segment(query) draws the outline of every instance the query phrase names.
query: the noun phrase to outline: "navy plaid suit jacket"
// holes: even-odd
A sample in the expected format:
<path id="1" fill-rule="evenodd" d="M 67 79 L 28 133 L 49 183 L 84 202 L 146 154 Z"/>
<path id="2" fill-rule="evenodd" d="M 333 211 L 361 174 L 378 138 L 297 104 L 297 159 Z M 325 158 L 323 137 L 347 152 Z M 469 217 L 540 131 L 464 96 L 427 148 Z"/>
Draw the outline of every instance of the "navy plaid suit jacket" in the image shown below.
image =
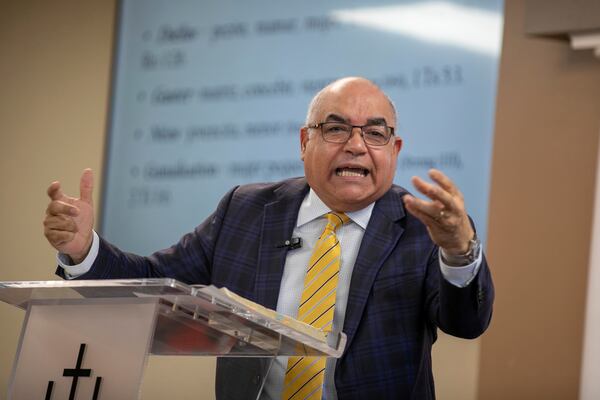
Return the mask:
<path id="1" fill-rule="evenodd" d="M 393 186 L 375 205 L 361 244 L 354 268 L 343 330 L 348 336 L 346 351 L 336 364 L 335 381 L 339 399 L 435 399 L 431 360 L 431 347 L 437 336 L 437 328 L 461 338 L 475 338 L 484 332 L 490 322 L 494 292 L 491 276 L 485 258 L 477 275 L 467 288 L 456 288 L 441 277 L 437 247 L 431 240 L 424 225 L 405 211 L 401 197 L 408 193 L 399 186 Z M 101 238 L 99 254 L 91 270 L 79 278 L 86 279 L 108 279 L 150 277 L 169 277 L 191 284 L 211 284 L 228 289 L 275 310 L 287 251 L 277 245 L 292 235 L 300 205 L 309 188 L 304 177 L 271 184 L 255 184 L 236 187 L 226 194 L 213 214 L 171 248 L 143 257 L 122 252 Z M 234 365 L 220 362 L 217 369 L 217 397 L 235 399 L 236 393 L 249 393 L 253 378 L 239 383 L 233 379 L 244 379 Z"/>

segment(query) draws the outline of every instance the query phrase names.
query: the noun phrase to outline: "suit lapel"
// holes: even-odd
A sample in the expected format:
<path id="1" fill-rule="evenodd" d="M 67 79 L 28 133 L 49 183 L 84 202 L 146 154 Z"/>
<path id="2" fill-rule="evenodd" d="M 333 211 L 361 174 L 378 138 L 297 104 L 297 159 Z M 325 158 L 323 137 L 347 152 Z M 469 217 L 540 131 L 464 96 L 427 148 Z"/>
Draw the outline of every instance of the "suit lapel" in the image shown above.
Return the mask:
<path id="1" fill-rule="evenodd" d="M 259 251 L 256 280 L 256 294 L 258 303 L 272 309 L 276 309 L 286 256 L 289 248 L 277 246 L 291 237 L 296 223 L 301 203 L 308 190 L 306 179 L 288 180 L 274 191 L 276 200 L 264 206 L 264 216 Z"/>
<path id="2" fill-rule="evenodd" d="M 404 230 L 399 221 L 406 215 L 398 193 L 392 189 L 385 194 L 375 205 L 368 225 L 362 240 L 353 271 L 351 281 L 343 331 L 347 336 L 346 348 L 349 348 L 354 337 L 375 279 L 384 262 L 396 246 Z"/>

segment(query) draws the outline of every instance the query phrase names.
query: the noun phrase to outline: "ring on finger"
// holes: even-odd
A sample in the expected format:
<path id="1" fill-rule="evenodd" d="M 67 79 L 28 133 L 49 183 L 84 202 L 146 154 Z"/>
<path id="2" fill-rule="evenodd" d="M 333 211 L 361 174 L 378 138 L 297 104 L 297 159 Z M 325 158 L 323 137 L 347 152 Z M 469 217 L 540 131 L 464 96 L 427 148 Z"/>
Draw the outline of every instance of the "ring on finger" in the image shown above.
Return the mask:
<path id="1" fill-rule="evenodd" d="M 438 214 L 434 219 L 436 222 L 440 222 L 440 221 L 449 217 L 449 214 L 444 210 L 440 210 Z"/>

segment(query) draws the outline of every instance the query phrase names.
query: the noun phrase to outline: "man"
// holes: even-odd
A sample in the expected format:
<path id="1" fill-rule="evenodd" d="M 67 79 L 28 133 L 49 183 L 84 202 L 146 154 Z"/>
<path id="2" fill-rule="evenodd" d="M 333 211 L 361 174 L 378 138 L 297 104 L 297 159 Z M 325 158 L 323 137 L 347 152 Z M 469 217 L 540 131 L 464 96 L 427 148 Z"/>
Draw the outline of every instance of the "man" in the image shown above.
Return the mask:
<path id="1" fill-rule="evenodd" d="M 462 195 L 451 181 L 438 170 L 429 171 L 434 185 L 414 176 L 412 182 L 429 200 L 418 199 L 392 183 L 402 142 L 393 132 L 396 122 L 395 110 L 389 98 L 373 83 L 363 78 L 344 78 L 329 85 L 316 95 L 310 105 L 306 123 L 300 133 L 301 155 L 305 168 L 305 176 L 276 183 L 239 186 L 227 193 L 211 216 L 172 247 L 145 258 L 122 252 L 93 233 L 92 172 L 86 169 L 81 180 L 81 197 L 77 199 L 63 195 L 58 182 L 52 183 L 47 192 L 51 199 L 45 222 L 45 234 L 51 244 L 63 254 L 59 273 L 64 276 L 90 279 L 168 276 L 185 282 L 224 286 L 245 297 L 283 313 L 296 317 L 304 303 L 313 260 L 324 238 L 334 238 L 334 250 L 340 252 L 329 264 L 336 265 L 333 312 L 324 329 L 348 334 L 347 347 L 340 360 L 330 360 L 304 385 L 294 373 L 295 359 L 277 361 L 268 377 L 264 396 L 274 398 L 304 398 L 308 396 L 345 399 L 430 399 L 435 398 L 430 353 L 438 327 L 450 334 L 466 338 L 478 337 L 487 327 L 492 316 L 493 288 L 488 267 L 465 209 Z M 217 395 L 233 399 L 235 390 L 247 390 L 249 383 L 224 385 L 236 367 L 221 361 L 217 372 Z M 278 245 L 284 238 L 302 237 L 304 246 L 293 250 Z M 341 219 L 339 224 L 319 236 L 332 219 Z M 311 393 L 300 393 L 314 383 Z"/>

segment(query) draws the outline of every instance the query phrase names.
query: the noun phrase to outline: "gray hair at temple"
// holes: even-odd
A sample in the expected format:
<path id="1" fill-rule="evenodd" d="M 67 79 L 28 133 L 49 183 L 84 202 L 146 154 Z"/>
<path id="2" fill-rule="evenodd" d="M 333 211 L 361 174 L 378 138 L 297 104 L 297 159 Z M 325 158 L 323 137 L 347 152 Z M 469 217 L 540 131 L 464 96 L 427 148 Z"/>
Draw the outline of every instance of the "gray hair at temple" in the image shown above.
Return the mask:
<path id="1" fill-rule="evenodd" d="M 338 83 L 342 81 L 347 80 L 358 79 L 363 80 L 369 83 L 383 93 L 392 108 L 394 120 L 397 121 L 397 114 L 395 105 L 391 98 L 377 85 L 372 81 L 368 79 L 360 77 L 345 77 L 333 81 L 320 90 L 312 99 L 309 105 L 305 123 L 307 125 L 319 122 L 321 121 L 314 121 L 315 116 L 318 112 L 320 107 L 321 107 L 323 95 L 329 88 Z"/>

